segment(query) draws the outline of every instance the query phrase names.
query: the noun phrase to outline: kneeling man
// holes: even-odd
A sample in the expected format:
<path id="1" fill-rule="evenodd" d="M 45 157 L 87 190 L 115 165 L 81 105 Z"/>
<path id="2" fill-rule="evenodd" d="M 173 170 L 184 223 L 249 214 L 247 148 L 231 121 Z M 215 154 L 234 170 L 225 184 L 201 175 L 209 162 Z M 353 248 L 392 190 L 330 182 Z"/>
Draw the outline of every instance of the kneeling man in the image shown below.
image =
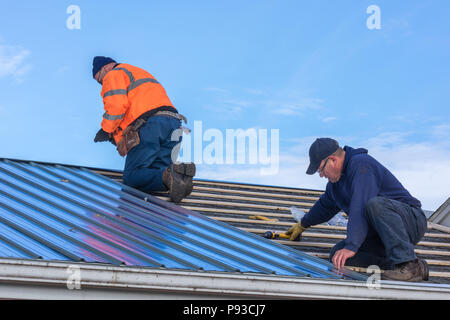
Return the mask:
<path id="1" fill-rule="evenodd" d="M 375 159 L 369 155 L 367 150 L 362 148 L 355 149 L 348 146 L 341 148 L 336 140 L 329 138 L 318 138 L 311 146 L 309 151 L 310 163 L 306 173 L 311 175 L 317 172 L 320 176 L 328 179 L 326 190 L 301 221 L 291 227 L 286 234 L 290 235 L 290 239 L 294 240 L 308 227 L 323 223 L 329 220 L 340 211 L 346 212 L 348 216 L 347 237 L 335 245 L 330 252 L 330 259 L 336 268 L 340 269 L 345 265 L 361 267 L 367 267 L 371 265 L 377 265 L 386 271 L 381 275 L 382 279 L 414 282 L 428 280 L 428 266 L 425 260 L 418 259 L 414 251 L 414 247 L 423 237 L 427 229 L 427 220 L 421 208 L 421 203 L 409 193 L 392 173 Z"/>

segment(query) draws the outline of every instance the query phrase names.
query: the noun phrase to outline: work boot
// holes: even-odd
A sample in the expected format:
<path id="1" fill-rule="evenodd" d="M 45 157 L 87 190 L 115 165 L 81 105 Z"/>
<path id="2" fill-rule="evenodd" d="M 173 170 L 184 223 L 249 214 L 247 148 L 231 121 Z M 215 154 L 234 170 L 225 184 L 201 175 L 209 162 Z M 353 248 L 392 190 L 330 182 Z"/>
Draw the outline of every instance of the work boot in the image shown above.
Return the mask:
<path id="1" fill-rule="evenodd" d="M 196 168 L 194 163 L 183 163 L 183 173 L 186 184 L 186 189 L 184 197 L 186 197 L 191 194 L 191 193 L 193 189 L 193 182 L 192 180 L 195 175 L 196 171 Z"/>
<path id="2" fill-rule="evenodd" d="M 169 190 L 169 197 L 173 202 L 178 203 L 185 197 L 189 195 L 192 191 L 193 187 L 192 178 L 195 174 L 195 164 L 191 163 L 182 163 L 178 164 L 171 164 L 163 173 L 163 182 Z"/>
<path id="3" fill-rule="evenodd" d="M 429 276 L 429 270 L 428 265 L 426 261 L 421 259 L 416 259 L 414 260 L 399 264 L 394 270 L 388 270 L 384 271 L 381 275 L 382 280 L 394 280 L 398 281 L 419 282 L 424 280 L 427 281 Z"/>
<path id="4" fill-rule="evenodd" d="M 166 186 L 168 188 L 170 200 L 175 203 L 179 203 L 183 198 L 186 192 L 187 185 L 183 174 L 179 173 L 180 169 L 176 170 L 178 165 L 172 163 L 163 173 L 163 182 Z"/>

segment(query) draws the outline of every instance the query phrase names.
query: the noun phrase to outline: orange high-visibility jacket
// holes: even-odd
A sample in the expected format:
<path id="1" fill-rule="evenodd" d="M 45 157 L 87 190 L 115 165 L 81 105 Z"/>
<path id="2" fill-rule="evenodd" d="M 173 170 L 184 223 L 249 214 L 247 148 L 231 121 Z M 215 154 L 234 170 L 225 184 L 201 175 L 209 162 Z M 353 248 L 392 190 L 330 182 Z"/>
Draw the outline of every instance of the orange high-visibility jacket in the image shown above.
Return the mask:
<path id="1" fill-rule="evenodd" d="M 103 100 L 105 112 L 101 124 L 102 129 L 109 133 L 113 133 L 116 144 L 121 140 L 123 132 L 127 127 L 131 123 L 144 113 L 150 110 L 165 106 L 174 107 L 161 84 L 148 72 L 140 68 L 127 64 L 120 64 L 117 65 L 104 76 L 101 94 Z"/>

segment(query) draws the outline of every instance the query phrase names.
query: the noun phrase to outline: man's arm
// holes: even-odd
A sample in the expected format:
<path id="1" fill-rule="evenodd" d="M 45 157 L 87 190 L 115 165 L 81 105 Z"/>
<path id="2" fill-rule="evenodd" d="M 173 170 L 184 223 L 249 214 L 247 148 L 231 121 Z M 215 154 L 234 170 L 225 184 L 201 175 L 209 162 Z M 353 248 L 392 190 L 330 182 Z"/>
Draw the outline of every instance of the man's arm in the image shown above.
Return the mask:
<path id="1" fill-rule="evenodd" d="M 319 199 L 313 206 L 306 215 L 302 218 L 301 223 L 303 227 L 307 228 L 311 226 L 320 224 L 328 221 L 341 210 L 336 205 L 330 194 L 330 188 L 331 188 L 329 184 L 327 184 L 326 192 L 322 194 Z"/>
<path id="2" fill-rule="evenodd" d="M 321 195 L 319 199 L 302 219 L 302 220 L 291 227 L 285 234 L 290 236 L 290 240 L 292 241 L 296 239 L 309 227 L 329 220 L 336 214 L 341 210 L 334 204 L 334 202 L 329 195 L 329 189 L 327 184 L 327 189 L 325 193 Z"/>
<path id="3" fill-rule="evenodd" d="M 102 95 L 105 111 L 101 125 L 102 128 L 105 132 L 112 133 L 116 130 L 124 118 L 129 107 L 129 103 L 127 93 L 127 91 L 130 81 L 128 77 L 123 70 L 111 70 L 105 77 L 103 81 Z"/>

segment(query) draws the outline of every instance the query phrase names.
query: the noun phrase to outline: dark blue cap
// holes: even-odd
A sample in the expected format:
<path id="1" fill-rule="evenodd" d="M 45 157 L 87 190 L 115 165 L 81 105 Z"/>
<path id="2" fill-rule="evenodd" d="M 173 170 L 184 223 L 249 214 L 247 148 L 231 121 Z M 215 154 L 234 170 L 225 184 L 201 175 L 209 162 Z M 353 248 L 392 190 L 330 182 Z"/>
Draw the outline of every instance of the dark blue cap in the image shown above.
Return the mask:
<path id="1" fill-rule="evenodd" d="M 111 58 L 102 56 L 95 56 L 93 60 L 93 70 L 92 68 L 93 77 L 95 78 L 96 73 L 104 66 L 108 64 L 116 61 Z"/>
<path id="2" fill-rule="evenodd" d="M 306 172 L 307 174 L 311 175 L 317 172 L 319 168 L 321 161 L 331 155 L 338 150 L 339 146 L 338 142 L 336 140 L 329 138 L 319 138 L 314 141 L 309 150 L 310 164 Z"/>

